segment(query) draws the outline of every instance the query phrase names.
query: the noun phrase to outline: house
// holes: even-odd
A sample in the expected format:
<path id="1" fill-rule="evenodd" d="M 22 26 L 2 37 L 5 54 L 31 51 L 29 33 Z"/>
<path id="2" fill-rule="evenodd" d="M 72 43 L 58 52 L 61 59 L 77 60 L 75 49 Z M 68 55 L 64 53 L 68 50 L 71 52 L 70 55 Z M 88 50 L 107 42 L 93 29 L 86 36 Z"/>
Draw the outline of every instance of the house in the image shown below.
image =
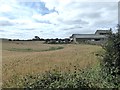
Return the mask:
<path id="1" fill-rule="evenodd" d="M 112 30 L 98 30 L 94 33 L 96 34 L 74 34 L 70 37 L 71 41 L 73 41 L 75 43 L 90 42 L 88 43 L 101 43 L 106 41 L 108 36 L 111 31 Z"/>

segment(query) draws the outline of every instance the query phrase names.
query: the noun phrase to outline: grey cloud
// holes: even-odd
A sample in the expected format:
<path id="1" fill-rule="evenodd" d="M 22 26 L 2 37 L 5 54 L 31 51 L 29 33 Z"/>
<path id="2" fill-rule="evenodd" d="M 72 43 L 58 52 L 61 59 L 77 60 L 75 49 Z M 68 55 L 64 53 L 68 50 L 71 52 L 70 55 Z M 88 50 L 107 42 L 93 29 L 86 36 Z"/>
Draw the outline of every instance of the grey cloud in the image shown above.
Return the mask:
<path id="1" fill-rule="evenodd" d="M 51 22 L 47 20 L 48 21 L 43 20 L 45 21 L 41 20 L 39 20 L 35 19 L 36 24 L 37 23 L 41 23 L 52 24 Z"/>
<path id="2" fill-rule="evenodd" d="M 62 30 L 69 30 L 81 28 L 83 27 L 72 27 L 70 28 L 66 28 Z"/>
<path id="3" fill-rule="evenodd" d="M 16 22 L 15 24 L 15 22 L 11 22 L 12 20 L 11 21 L 7 21 L 6 19 L 6 21 L 4 20 L 2 21 L 0 21 L 0 26 L 11 26 L 22 25 L 26 25 L 26 23 L 20 23 Z"/>
<path id="4" fill-rule="evenodd" d="M 76 28 L 72 30 L 66 31 L 65 34 L 71 36 L 73 34 L 94 34 L 94 33 L 96 29 L 94 29 L 90 27 L 87 27 L 83 28 Z"/>
<path id="5" fill-rule="evenodd" d="M 78 14 L 77 12 L 78 16 L 81 16 L 83 19 L 83 17 L 94 18 L 98 18 L 102 16 L 101 14 L 105 12 L 111 12 L 116 11 L 117 7 L 117 1 L 116 3 L 114 2 L 87 2 L 81 3 L 83 2 L 78 3 L 74 2 L 75 3 L 70 3 L 69 7 L 70 5 L 70 9 L 71 8 L 77 9 L 78 10 Z"/>
<path id="6" fill-rule="evenodd" d="M 93 19 L 98 18 L 102 17 L 101 13 L 102 15 L 102 12 L 98 11 L 93 11 L 87 12 L 87 11 L 83 13 L 78 15 L 79 16 L 81 16 L 83 18 L 93 18 L 91 19 L 95 18 Z"/>
<path id="7" fill-rule="evenodd" d="M 35 28 L 23 28 L 25 29 L 20 29 L 23 30 L 35 30 Z"/>
<path id="8" fill-rule="evenodd" d="M 77 34 L 81 34 L 82 33 L 81 29 L 76 29 L 72 30 L 65 32 L 67 35 Z"/>
<path id="9" fill-rule="evenodd" d="M 104 9 L 113 10 L 114 10 L 114 7 L 117 7 L 117 2 L 79 2 L 81 3 L 73 2 L 75 3 L 70 3 L 69 6 L 71 5 L 70 9 L 71 8 L 79 8 L 83 9 L 96 10 L 98 11 L 104 8 Z"/>
<path id="10" fill-rule="evenodd" d="M 13 26 L 14 24 L 8 21 L 0 21 L 0 26 Z"/>
<path id="11" fill-rule="evenodd" d="M 0 30 L 0 32 L 5 32 L 5 30 Z"/>
<path id="12" fill-rule="evenodd" d="M 82 17 L 79 16 L 79 13 L 75 13 L 77 14 L 77 17 L 73 18 L 72 18 L 69 20 L 63 20 L 63 18 L 58 18 L 57 20 L 62 23 L 69 24 L 90 24 L 88 22 L 81 19 Z"/>
<path id="13" fill-rule="evenodd" d="M 63 22 L 70 25 L 73 24 L 90 24 L 86 21 L 84 21 L 80 19 L 76 20 L 71 20 L 65 21 Z"/>
<path id="14" fill-rule="evenodd" d="M 117 25 L 117 19 L 116 21 L 108 20 L 102 20 L 100 21 L 96 21 L 93 25 L 93 26 L 101 28 L 109 28 L 114 26 Z"/>
<path id="15" fill-rule="evenodd" d="M 58 19 L 58 21 L 64 24 L 69 25 L 82 25 L 89 24 L 89 22 L 85 21 L 80 19 L 80 17 L 76 17 L 76 19 L 71 20 L 73 19 L 69 20 Z"/>
<path id="16" fill-rule="evenodd" d="M 17 17 L 17 15 L 16 14 L 11 12 L 12 13 L 8 12 L 4 12 L 0 14 L 2 15 L 0 16 L 4 16 L 12 20 L 12 19 L 16 19 Z"/>

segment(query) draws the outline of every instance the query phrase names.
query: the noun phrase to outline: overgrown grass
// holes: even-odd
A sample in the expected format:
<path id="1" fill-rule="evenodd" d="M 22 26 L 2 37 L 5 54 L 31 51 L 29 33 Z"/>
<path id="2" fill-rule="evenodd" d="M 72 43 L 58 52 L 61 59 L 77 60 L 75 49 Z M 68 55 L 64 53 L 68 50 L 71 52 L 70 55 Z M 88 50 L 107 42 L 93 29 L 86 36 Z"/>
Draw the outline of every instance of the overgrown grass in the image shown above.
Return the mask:
<path id="1" fill-rule="evenodd" d="M 50 71 L 48 71 L 45 73 L 41 75 L 42 74 L 32 75 L 27 75 L 24 77 L 18 78 L 17 75 L 13 77 L 15 78 L 13 79 L 12 79 L 6 83 L 5 82 L 5 87 L 11 87 L 28 88 L 37 88 L 41 89 L 46 88 L 119 88 L 120 86 L 120 84 L 116 85 L 113 82 L 114 80 L 112 76 L 111 75 L 107 75 L 106 73 L 102 71 L 100 65 L 99 65 L 97 66 L 96 66 L 92 68 L 82 70 L 75 66 L 74 67 L 74 73 L 72 70 L 72 72 L 70 71 L 66 72 L 66 73 L 61 71 L 57 69 L 54 69 Z"/>
<path id="2" fill-rule="evenodd" d="M 44 51 L 49 51 L 62 49 L 65 47 L 59 47 L 61 46 L 57 47 L 50 47 L 50 48 L 46 50 L 41 50 Z"/>
<path id="3" fill-rule="evenodd" d="M 29 48 L 14 48 L 8 49 L 8 51 L 12 51 L 25 52 L 39 52 L 46 51 L 50 51 L 57 50 L 65 48 L 61 46 L 57 47 L 50 47 L 49 49 L 41 50 L 36 50 Z"/>
<path id="4" fill-rule="evenodd" d="M 96 64 L 97 60 L 99 62 L 95 56 L 100 56 L 102 55 L 102 51 L 98 52 L 97 51 L 102 49 L 95 46 L 85 46 L 79 45 L 81 46 L 75 45 L 76 46 L 72 46 L 64 51 L 66 52 L 46 52 L 46 53 L 42 55 L 38 53 L 31 53 L 31 55 L 28 55 L 24 58 L 21 57 L 23 57 L 23 53 L 19 59 L 18 55 L 16 59 L 13 58 L 11 58 L 11 61 L 10 60 L 10 57 L 5 60 L 9 60 L 5 62 L 10 62 L 14 61 L 13 64 L 12 63 L 8 63 L 7 65 L 7 68 L 6 72 L 4 67 L 3 69 L 4 72 L 3 81 L 5 77 L 4 76 L 10 74 L 9 72 L 11 72 L 12 73 L 10 77 L 5 80 L 3 84 L 3 87 L 16 88 L 41 88 L 39 89 L 46 88 L 116 88 L 120 87 L 120 85 L 118 82 L 116 85 L 115 81 L 116 79 L 101 69 L 101 67 L 98 63 L 97 67 Z M 37 72 L 44 69 L 44 71 L 50 69 L 38 68 L 50 65 L 50 67 L 54 66 L 54 64 L 60 68 L 62 69 L 58 69 L 58 68 L 50 70 L 45 73 L 40 72 L 39 75 Z M 49 51 L 62 49 L 64 47 L 52 47 L 52 46 L 49 48 L 47 48 L 42 51 Z M 31 52 L 32 52 L 38 49 L 33 49 L 25 47 L 26 51 Z M 35 73 L 26 75 L 27 73 L 31 73 L 31 71 L 34 71 L 33 67 L 38 69 L 35 69 Z M 25 74 L 20 74 L 25 71 L 25 69 L 30 71 L 25 73 Z M 45 63 L 41 63 L 42 59 Z M 69 66 L 69 62 L 73 64 Z M 50 60 L 51 64 L 47 63 L 46 62 L 49 62 Z M 54 60 L 56 61 L 52 63 L 52 60 Z M 76 64 L 76 63 L 82 63 L 77 65 Z M 83 67 L 86 67 L 86 69 L 81 68 Z M 85 64 L 87 66 L 81 66 Z M 92 65 L 92 68 L 90 68 L 90 65 Z M 31 57 L 29 56 L 32 56 L 32 60 L 31 61 Z M 91 64 L 86 64 L 88 62 Z M 11 66 L 12 65 L 16 65 L 17 66 Z M 60 64 L 62 65 L 60 67 L 59 63 Z M 13 52 L 11 53 L 15 53 L 17 52 Z M 68 68 L 64 68 L 65 67 L 69 67 Z M 65 63 L 60 63 L 62 62 L 64 62 Z M 49 59 L 49 60 L 46 59 L 50 58 Z M 10 66 L 12 67 L 8 67 L 8 66 Z M 64 71 L 63 69 L 64 69 L 66 70 Z M 21 51 L 22 52 L 25 50 Z M 90 61 L 95 61 L 93 62 Z"/>
<path id="5" fill-rule="evenodd" d="M 32 52 L 34 50 L 30 48 L 10 48 L 12 49 L 8 49 L 8 51 L 13 51 L 26 52 Z"/>

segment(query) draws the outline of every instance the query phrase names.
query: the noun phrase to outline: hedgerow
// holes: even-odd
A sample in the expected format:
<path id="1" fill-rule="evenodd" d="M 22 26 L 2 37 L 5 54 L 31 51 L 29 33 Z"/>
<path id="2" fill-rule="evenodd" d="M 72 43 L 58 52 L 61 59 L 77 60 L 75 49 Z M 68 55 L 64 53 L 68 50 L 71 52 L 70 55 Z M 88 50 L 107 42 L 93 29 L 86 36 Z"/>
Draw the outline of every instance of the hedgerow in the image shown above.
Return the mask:
<path id="1" fill-rule="evenodd" d="M 109 74 L 113 77 L 113 81 L 112 82 L 117 85 L 120 83 L 120 31 L 119 33 L 120 29 L 120 27 L 118 24 L 118 32 L 116 33 L 110 33 L 109 38 L 108 36 L 108 41 L 107 42 L 104 46 L 105 53 L 103 58 L 103 62 L 101 63 L 102 65 L 102 70 L 108 74 L 109 76 Z"/>
<path id="2" fill-rule="evenodd" d="M 24 77 L 18 78 L 14 78 L 12 82 L 10 80 L 8 84 L 6 84 L 6 88 L 7 87 L 11 86 L 9 87 L 27 88 L 29 90 L 29 88 L 35 88 L 39 89 L 50 88 L 54 88 L 52 89 L 57 88 L 119 88 L 120 84 L 117 85 L 113 83 L 114 79 L 110 74 L 108 75 L 107 73 L 103 72 L 101 68 L 99 67 L 101 66 L 95 66 L 97 67 L 86 69 L 80 70 L 80 69 L 76 67 L 75 66 L 74 71 L 63 72 L 59 70 L 59 71 L 56 69 L 48 71 L 45 73 L 41 75 L 42 74 L 32 75 L 27 75 Z M 13 85 L 15 86 L 12 86 Z"/>

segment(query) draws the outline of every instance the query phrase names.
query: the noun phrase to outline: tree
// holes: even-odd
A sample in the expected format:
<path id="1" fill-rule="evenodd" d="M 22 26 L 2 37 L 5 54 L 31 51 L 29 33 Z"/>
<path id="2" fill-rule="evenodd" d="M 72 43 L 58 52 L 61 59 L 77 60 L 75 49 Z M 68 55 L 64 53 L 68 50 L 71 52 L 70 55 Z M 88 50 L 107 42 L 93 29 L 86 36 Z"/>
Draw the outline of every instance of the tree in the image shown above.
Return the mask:
<path id="1" fill-rule="evenodd" d="M 35 36 L 35 39 L 39 40 L 41 39 L 37 36 Z"/>
<path id="2" fill-rule="evenodd" d="M 119 34 L 120 29 L 120 25 L 118 25 L 118 32 L 116 33 L 110 33 L 110 36 L 109 34 L 108 40 L 104 47 L 105 53 L 103 63 L 105 67 L 107 70 L 107 72 L 115 77 L 119 77 L 118 76 L 120 77 L 120 32 Z"/>

